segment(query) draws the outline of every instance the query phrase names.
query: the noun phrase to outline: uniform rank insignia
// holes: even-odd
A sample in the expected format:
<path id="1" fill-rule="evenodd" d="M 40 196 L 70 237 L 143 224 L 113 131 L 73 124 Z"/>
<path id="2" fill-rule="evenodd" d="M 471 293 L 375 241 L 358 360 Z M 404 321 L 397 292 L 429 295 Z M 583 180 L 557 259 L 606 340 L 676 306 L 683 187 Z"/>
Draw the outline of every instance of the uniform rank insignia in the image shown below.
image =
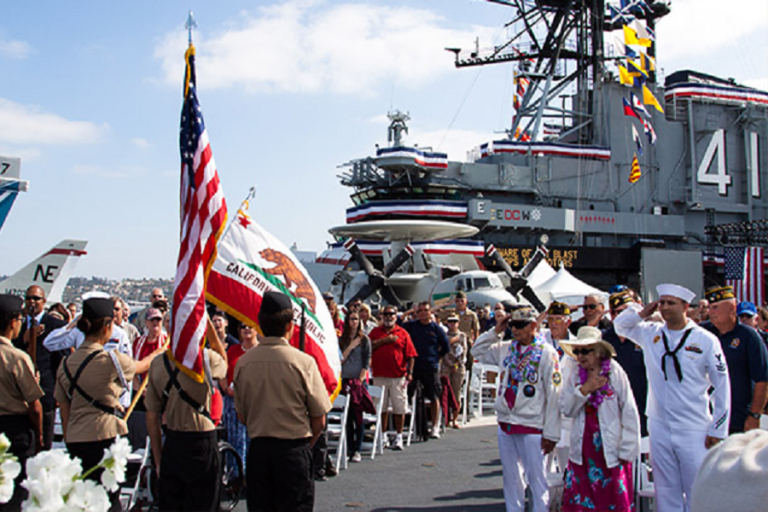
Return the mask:
<path id="1" fill-rule="evenodd" d="M 740 340 L 739 338 L 735 338 L 731 341 L 730 346 L 732 348 L 738 348 L 740 344 Z"/>
<path id="2" fill-rule="evenodd" d="M 688 346 L 685 346 L 685 350 L 689 352 L 693 352 L 698 354 L 702 354 L 703 352 L 701 348 L 696 345 L 692 345 Z"/>
<path id="3" fill-rule="evenodd" d="M 661 338 L 661 337 L 657 335 L 653 338 L 653 342 L 654 344 L 658 342 Z"/>
<path id="4" fill-rule="evenodd" d="M 560 385 L 562 381 L 562 377 L 560 372 L 557 371 L 553 373 L 553 377 L 552 377 L 554 385 L 557 386 L 559 386 Z"/>
<path id="5" fill-rule="evenodd" d="M 722 360 L 722 354 L 715 354 L 716 358 L 717 358 L 718 362 L 716 365 L 716 370 L 721 373 L 726 371 L 726 365 Z"/>

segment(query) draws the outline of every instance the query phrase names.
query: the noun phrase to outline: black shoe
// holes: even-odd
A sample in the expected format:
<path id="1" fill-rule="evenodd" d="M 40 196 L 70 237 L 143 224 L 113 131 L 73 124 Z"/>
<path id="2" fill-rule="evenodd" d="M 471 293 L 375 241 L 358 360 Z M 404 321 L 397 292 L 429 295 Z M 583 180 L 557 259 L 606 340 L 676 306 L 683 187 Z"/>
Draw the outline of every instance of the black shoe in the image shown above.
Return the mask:
<path id="1" fill-rule="evenodd" d="M 325 471 L 325 475 L 328 477 L 333 477 L 337 476 L 338 472 L 338 471 L 332 463 L 326 465 Z"/>
<path id="2" fill-rule="evenodd" d="M 318 482 L 324 482 L 328 480 L 326 476 L 321 474 L 319 475 L 315 475 L 314 480 Z"/>

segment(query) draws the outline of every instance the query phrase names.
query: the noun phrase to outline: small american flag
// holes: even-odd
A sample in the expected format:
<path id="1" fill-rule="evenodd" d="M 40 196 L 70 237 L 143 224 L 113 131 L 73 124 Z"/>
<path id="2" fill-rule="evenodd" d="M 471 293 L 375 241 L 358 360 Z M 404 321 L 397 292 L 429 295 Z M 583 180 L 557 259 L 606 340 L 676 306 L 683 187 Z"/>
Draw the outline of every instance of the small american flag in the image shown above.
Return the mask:
<path id="1" fill-rule="evenodd" d="M 175 282 L 172 311 L 172 356 L 183 371 L 200 382 L 203 382 L 203 364 L 200 348 L 204 340 L 207 326 L 207 319 L 205 307 L 205 290 L 209 269 L 216 257 L 217 242 L 226 223 L 227 209 L 196 93 L 195 60 L 195 48 L 191 43 L 185 55 L 186 63 L 184 101 L 181 117 L 180 141 L 181 163 L 180 213 L 181 217 L 180 245 Z"/>
<path id="2" fill-rule="evenodd" d="M 759 306 L 763 304 L 764 298 L 764 249 L 759 247 L 725 247 L 725 274 L 726 284 L 733 287 L 737 302 L 749 301 Z"/>

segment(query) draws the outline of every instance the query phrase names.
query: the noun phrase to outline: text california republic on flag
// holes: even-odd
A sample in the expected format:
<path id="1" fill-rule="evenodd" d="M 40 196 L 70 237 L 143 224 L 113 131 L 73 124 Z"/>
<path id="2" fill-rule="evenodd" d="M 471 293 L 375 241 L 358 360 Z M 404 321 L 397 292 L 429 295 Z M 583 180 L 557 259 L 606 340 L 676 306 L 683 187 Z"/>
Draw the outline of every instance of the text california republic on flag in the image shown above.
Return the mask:
<path id="1" fill-rule="evenodd" d="M 292 346 L 299 348 L 299 326 L 303 305 L 305 309 L 306 330 L 304 351 L 314 358 L 332 401 L 338 395 L 341 384 L 340 378 L 341 368 L 337 336 L 332 319 L 319 290 L 301 263 L 283 243 L 256 223 L 242 208 L 219 243 L 218 254 L 210 272 L 207 291 L 208 300 L 241 321 L 258 328 L 258 313 L 264 293 L 268 291 L 277 291 L 287 294 L 292 300 L 296 322 L 294 334 L 290 342 Z"/>
<path id="2" fill-rule="evenodd" d="M 171 355 L 179 368 L 197 381 L 202 382 L 204 370 L 201 349 L 207 329 L 207 317 L 205 305 L 205 294 L 207 277 L 212 264 L 216 257 L 217 243 L 227 220 L 227 208 L 196 93 L 195 58 L 195 49 L 191 42 L 185 56 L 186 64 L 184 90 L 184 101 L 181 117 L 180 140 L 181 164 L 180 211 L 180 245 L 175 278 L 171 323 L 172 336 Z"/>

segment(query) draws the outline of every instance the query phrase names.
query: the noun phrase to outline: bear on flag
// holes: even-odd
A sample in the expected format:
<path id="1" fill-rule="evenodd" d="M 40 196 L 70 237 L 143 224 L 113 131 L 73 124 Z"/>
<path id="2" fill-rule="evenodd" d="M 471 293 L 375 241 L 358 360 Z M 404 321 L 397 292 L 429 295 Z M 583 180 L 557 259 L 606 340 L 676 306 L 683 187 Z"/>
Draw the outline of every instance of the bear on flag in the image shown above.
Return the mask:
<path id="1" fill-rule="evenodd" d="M 305 317 L 305 352 L 315 359 L 331 400 L 335 399 L 340 390 L 340 363 L 338 341 L 332 319 L 319 290 L 299 261 L 285 245 L 261 227 L 241 208 L 229 229 L 220 240 L 217 257 L 210 271 L 206 298 L 242 322 L 258 328 L 258 314 L 264 292 L 277 291 L 287 294 L 293 301 L 296 327 L 290 344 L 299 349 L 299 328 L 303 308 Z"/>

